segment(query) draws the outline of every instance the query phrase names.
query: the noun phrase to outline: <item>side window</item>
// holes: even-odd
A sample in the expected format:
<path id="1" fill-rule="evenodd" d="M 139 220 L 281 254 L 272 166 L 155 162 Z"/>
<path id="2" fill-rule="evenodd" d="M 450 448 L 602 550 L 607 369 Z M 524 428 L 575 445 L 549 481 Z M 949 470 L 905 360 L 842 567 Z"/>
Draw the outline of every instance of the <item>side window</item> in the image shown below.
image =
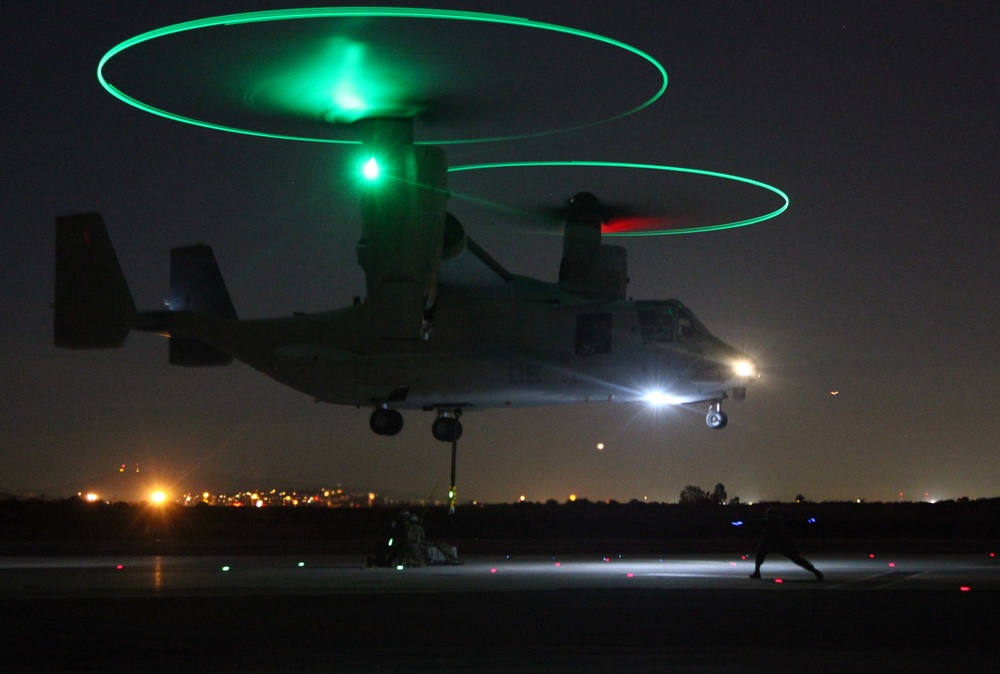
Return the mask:
<path id="1" fill-rule="evenodd" d="M 608 313 L 599 313 L 595 314 L 584 314 L 577 317 L 576 336 L 576 354 L 582 356 L 611 353 L 612 329 L 612 315 Z"/>

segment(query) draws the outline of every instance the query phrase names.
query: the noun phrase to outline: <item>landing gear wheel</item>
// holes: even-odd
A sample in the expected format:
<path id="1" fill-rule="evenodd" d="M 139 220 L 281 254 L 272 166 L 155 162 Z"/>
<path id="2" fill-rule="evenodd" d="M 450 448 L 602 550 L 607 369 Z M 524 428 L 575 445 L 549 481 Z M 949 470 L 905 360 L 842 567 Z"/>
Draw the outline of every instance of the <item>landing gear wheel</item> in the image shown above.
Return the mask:
<path id="1" fill-rule="evenodd" d="M 378 435 L 389 436 L 397 435 L 402 430 L 403 424 L 403 419 L 401 413 L 397 410 L 385 408 L 379 408 L 373 411 L 369 421 L 371 429 Z"/>
<path id="2" fill-rule="evenodd" d="M 725 427 L 728 421 L 727 415 L 715 406 L 713 406 L 708 413 L 706 417 L 706 423 L 710 428 L 717 429 L 721 429 Z"/>
<path id="3" fill-rule="evenodd" d="M 432 423 L 432 433 L 435 439 L 444 442 L 458 441 L 462 434 L 462 425 L 458 419 L 451 417 L 440 416 Z"/>

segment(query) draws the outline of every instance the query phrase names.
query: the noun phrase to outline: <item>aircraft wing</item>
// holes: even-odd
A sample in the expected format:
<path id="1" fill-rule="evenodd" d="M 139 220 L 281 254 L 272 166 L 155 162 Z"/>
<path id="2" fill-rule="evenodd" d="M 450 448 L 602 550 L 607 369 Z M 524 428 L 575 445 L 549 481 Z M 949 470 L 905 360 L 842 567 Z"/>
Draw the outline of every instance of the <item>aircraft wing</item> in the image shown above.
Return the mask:
<path id="1" fill-rule="evenodd" d="M 512 279 L 511 274 L 471 239 L 466 237 L 463 249 L 456 255 L 442 261 L 438 279 L 441 284 L 449 287 L 475 289 L 500 288 L 504 287 L 510 283 Z"/>

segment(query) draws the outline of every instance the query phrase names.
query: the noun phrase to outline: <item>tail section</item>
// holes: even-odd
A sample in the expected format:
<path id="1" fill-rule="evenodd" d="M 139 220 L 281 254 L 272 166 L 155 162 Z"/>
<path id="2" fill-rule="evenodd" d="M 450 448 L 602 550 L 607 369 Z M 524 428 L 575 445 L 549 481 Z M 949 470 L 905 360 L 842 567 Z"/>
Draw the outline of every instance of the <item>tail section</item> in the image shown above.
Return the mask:
<path id="1" fill-rule="evenodd" d="M 171 285 L 169 298 L 167 302 L 170 311 L 186 311 L 236 320 L 237 315 L 211 247 L 200 245 L 171 249 Z M 171 336 L 169 350 L 171 364 L 185 366 L 212 366 L 227 365 L 232 361 L 232 357 L 196 339 Z"/>
<path id="2" fill-rule="evenodd" d="M 57 347 L 73 349 L 103 349 L 120 347 L 125 341 L 136 316 L 136 307 L 100 214 L 78 214 L 57 218 L 56 235 L 54 342 Z"/>

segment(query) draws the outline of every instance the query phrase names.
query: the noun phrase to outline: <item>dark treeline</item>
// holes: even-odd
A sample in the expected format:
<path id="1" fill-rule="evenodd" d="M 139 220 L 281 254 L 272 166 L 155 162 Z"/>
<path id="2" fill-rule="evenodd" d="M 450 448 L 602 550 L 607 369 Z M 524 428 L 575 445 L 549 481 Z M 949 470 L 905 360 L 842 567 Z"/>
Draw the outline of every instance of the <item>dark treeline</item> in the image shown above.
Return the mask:
<path id="1" fill-rule="evenodd" d="M 493 550 L 509 547 L 532 550 L 581 549 L 613 543 L 624 549 L 645 550 L 689 542 L 700 548 L 708 541 L 725 546 L 750 544 L 758 533 L 756 525 L 768 507 L 778 507 L 793 521 L 793 535 L 805 547 L 824 547 L 825 542 L 922 542 L 943 545 L 974 542 L 979 546 L 1000 543 L 1000 498 L 929 503 L 808 503 L 735 505 L 592 502 L 586 501 L 459 506 L 451 516 L 444 507 L 414 505 L 408 509 L 420 517 L 430 537 L 462 543 L 464 550 Z M 78 547 L 123 544 L 169 547 L 237 547 L 291 549 L 297 545 L 320 550 L 360 550 L 388 520 L 407 506 L 363 508 L 240 508 L 202 505 L 190 507 L 119 503 L 89 503 L 75 498 L 60 501 L 0 500 L 0 541 L 7 550 L 51 544 L 66 544 Z"/>

